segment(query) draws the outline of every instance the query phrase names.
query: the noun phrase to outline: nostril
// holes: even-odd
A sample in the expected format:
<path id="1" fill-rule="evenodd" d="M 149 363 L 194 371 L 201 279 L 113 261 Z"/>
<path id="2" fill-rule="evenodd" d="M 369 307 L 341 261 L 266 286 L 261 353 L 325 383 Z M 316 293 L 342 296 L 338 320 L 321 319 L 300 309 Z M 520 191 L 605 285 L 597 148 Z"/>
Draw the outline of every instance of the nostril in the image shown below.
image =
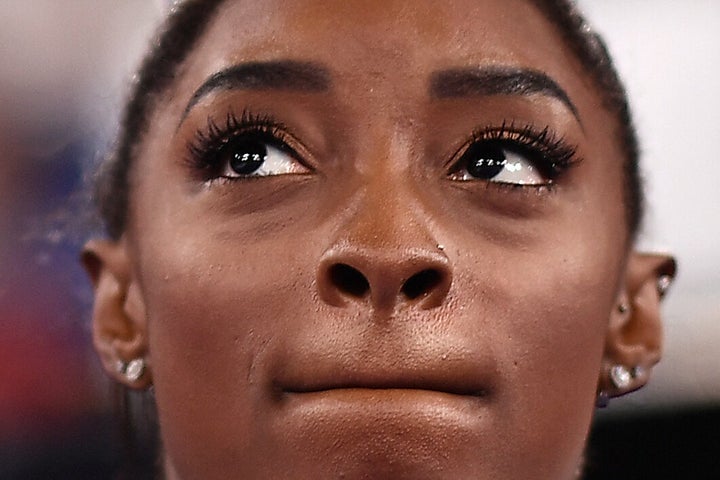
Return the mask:
<path id="1" fill-rule="evenodd" d="M 414 300 L 430 293 L 442 282 L 442 275 L 438 270 L 432 269 L 426 269 L 415 274 L 406 281 L 402 287 L 401 291 L 409 300 Z"/>
<path id="2" fill-rule="evenodd" d="M 369 292 L 370 288 L 369 282 L 363 274 L 358 270 L 346 264 L 335 264 L 330 269 L 330 277 L 333 284 L 342 292 L 348 295 L 360 298 L 365 296 Z"/>

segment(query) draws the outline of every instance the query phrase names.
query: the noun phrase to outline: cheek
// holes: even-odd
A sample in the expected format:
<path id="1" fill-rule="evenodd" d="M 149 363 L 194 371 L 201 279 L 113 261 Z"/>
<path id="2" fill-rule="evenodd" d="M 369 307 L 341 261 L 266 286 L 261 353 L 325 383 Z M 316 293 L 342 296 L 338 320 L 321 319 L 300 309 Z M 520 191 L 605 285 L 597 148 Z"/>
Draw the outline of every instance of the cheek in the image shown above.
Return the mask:
<path id="1" fill-rule="evenodd" d="M 498 404 L 502 406 L 498 417 L 505 427 L 498 429 L 504 443 L 516 450 L 504 458 L 528 465 L 548 465 L 552 456 L 559 462 L 571 460 L 567 465 L 555 465 L 553 471 L 570 471 L 577 466 L 572 462 L 581 456 L 594 408 L 597 382 L 600 370 L 606 327 L 618 283 L 622 253 L 615 245 L 621 245 L 614 232 L 606 233 L 599 230 L 588 233 L 587 238 L 553 238 L 549 235 L 513 246 L 494 244 L 468 250 L 485 253 L 469 255 L 459 263 L 472 266 L 459 277 L 458 296 L 463 291 L 476 291 L 468 309 L 473 312 L 479 341 L 491 337 L 502 379 Z"/>
<path id="2" fill-rule="evenodd" d="M 270 242 L 245 243 L 240 239 L 223 240 L 211 235 L 198 234 L 201 228 L 191 232 L 173 232 L 173 239 L 152 242 L 167 248 L 147 248 L 143 257 L 143 282 L 149 319 L 150 352 L 160 421 L 167 450 L 179 458 L 203 458 L 208 468 L 226 464 L 229 449 L 233 456 L 244 455 L 250 457 L 265 448 L 272 448 L 266 429 L 270 424 L 267 406 L 273 404 L 273 386 L 268 384 L 272 352 L 282 348 L 283 339 L 292 334 L 297 318 L 308 317 L 302 310 L 308 302 L 296 302 L 301 291 L 307 295 L 312 279 L 302 274 L 308 268 L 291 264 L 295 260 Z M 182 460 L 175 460 L 178 468 L 182 470 Z"/>

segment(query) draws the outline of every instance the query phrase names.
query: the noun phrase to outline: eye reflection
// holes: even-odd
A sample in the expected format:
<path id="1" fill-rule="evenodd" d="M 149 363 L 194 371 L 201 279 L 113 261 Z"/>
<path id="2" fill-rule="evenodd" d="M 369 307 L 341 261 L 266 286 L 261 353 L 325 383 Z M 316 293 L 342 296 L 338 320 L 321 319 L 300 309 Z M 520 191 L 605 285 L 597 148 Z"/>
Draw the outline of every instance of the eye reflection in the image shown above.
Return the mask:
<path id="1" fill-rule="evenodd" d="M 227 143 L 218 153 L 218 162 L 221 167 L 220 176 L 226 178 L 256 177 L 299 173 L 303 173 L 308 170 L 289 154 L 269 144 L 261 139 L 249 137 L 241 137 Z"/>
<path id="2" fill-rule="evenodd" d="M 522 154 L 515 151 L 510 147 L 491 142 L 476 142 L 469 147 L 459 160 L 450 176 L 451 180 L 465 181 L 482 180 L 491 182 L 521 185 L 543 185 L 549 182 L 539 173 L 531 161 Z"/>
<path id="3" fill-rule="evenodd" d="M 242 141 L 239 145 L 235 145 L 227 165 L 230 169 L 226 169 L 225 176 L 235 173 L 238 175 L 248 175 L 257 171 L 267 159 L 267 146 L 259 142 L 251 141 Z"/>

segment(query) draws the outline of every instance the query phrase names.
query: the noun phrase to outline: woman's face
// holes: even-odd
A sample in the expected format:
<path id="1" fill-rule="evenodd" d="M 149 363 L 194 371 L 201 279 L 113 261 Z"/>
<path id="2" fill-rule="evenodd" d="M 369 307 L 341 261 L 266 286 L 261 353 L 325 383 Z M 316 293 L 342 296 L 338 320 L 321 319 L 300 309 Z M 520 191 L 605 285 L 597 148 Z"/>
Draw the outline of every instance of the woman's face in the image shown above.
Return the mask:
<path id="1" fill-rule="evenodd" d="M 131 175 L 130 221 L 123 243 L 129 262 L 129 314 L 147 320 L 146 344 L 169 471 L 180 478 L 414 478 L 570 479 L 578 466 L 594 406 L 609 319 L 621 288 L 627 241 L 620 151 L 614 118 L 602 108 L 598 91 L 552 26 L 527 0 L 373 1 L 269 0 L 261 2 L 227 1 L 153 113 Z"/>

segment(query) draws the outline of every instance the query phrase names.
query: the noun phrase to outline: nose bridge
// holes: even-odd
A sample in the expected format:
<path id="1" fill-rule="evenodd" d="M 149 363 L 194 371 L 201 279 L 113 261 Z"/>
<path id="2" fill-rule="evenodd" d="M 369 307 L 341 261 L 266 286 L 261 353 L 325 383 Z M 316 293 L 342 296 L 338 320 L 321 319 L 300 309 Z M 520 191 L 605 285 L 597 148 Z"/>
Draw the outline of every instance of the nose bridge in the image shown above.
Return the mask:
<path id="1" fill-rule="evenodd" d="M 321 259 L 318 276 L 321 298 L 337 307 L 352 302 L 365 302 L 377 310 L 391 310 L 401 303 L 414 304 L 423 309 L 433 308 L 442 304 L 450 287 L 451 271 L 448 259 L 432 232 L 428 216 L 423 210 L 410 178 L 405 176 L 403 162 L 394 161 L 380 162 L 377 167 L 364 171 L 362 185 L 353 196 L 333 239 Z"/>
<path id="2" fill-rule="evenodd" d="M 422 210 L 412 176 L 411 140 L 400 132 L 401 128 L 392 121 L 388 125 L 378 122 L 367 135 L 375 140 L 368 143 L 359 160 L 360 188 L 355 192 L 342 229 L 345 233 L 347 241 L 379 249 L 405 244 L 416 244 L 430 241 L 431 236 L 427 228 L 427 217 Z M 390 134 L 384 132 L 395 132 Z"/>
<path id="3" fill-rule="evenodd" d="M 357 194 L 354 205 L 345 221 L 342 229 L 345 242 L 349 242 L 368 249 L 381 251 L 409 245 L 417 246 L 431 243 L 431 237 L 417 201 L 410 187 L 402 184 L 403 180 L 396 181 L 392 178 L 398 175 L 391 172 L 376 172 L 365 184 L 363 190 Z"/>

